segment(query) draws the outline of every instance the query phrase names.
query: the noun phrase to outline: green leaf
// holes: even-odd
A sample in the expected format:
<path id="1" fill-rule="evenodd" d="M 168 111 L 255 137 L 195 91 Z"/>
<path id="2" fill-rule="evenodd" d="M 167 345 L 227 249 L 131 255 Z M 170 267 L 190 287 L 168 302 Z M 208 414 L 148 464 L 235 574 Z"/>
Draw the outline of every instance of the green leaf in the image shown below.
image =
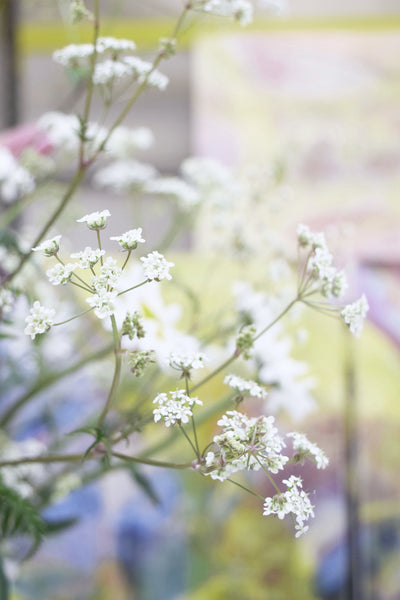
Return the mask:
<path id="1" fill-rule="evenodd" d="M 127 467 L 127 469 L 134 480 L 142 489 L 150 499 L 155 505 L 159 505 L 161 502 L 150 481 L 143 473 L 139 471 L 136 465 L 130 464 Z"/>
<path id="2" fill-rule="evenodd" d="M 67 529 L 73 526 L 78 523 L 79 519 L 80 518 L 75 517 L 69 518 L 52 521 L 44 521 L 45 533 L 47 535 L 58 533 Z"/>
<path id="3" fill-rule="evenodd" d="M 14 490 L 6 486 L 0 480 L 0 531 L 2 538 L 18 535 L 27 535 L 33 539 L 33 545 L 29 553 L 31 555 L 38 547 L 45 531 L 45 526 L 39 514 L 30 502 L 21 496 Z"/>

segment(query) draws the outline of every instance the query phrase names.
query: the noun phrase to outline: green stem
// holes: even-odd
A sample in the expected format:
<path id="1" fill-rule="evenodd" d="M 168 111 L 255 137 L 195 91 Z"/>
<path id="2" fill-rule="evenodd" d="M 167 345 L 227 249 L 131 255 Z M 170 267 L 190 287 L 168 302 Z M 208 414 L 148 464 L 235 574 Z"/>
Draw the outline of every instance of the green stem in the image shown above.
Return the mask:
<path id="1" fill-rule="evenodd" d="M 198 452 L 193 444 L 191 440 L 184 429 L 181 423 L 179 423 L 179 426 L 180 430 L 189 443 L 195 454 L 198 456 Z"/>
<path id="2" fill-rule="evenodd" d="M 236 352 L 222 364 L 213 371 L 210 373 L 196 384 L 190 389 L 190 393 L 192 393 L 210 380 L 222 371 L 233 362 L 239 356 Z"/>
<path id="3" fill-rule="evenodd" d="M 85 159 L 84 152 L 86 133 L 92 100 L 94 87 L 93 80 L 93 76 L 96 64 L 97 54 L 97 41 L 99 33 L 99 0 L 94 0 L 94 18 L 93 41 L 93 52 L 90 63 L 90 70 L 84 109 L 82 121 L 83 125 L 82 130 L 82 135 L 79 152 L 79 161 L 80 167 L 83 167 L 85 163 Z"/>
<path id="4" fill-rule="evenodd" d="M 31 398 L 40 392 L 69 375 L 81 369 L 87 364 L 101 359 L 111 352 L 112 346 L 110 345 L 81 359 L 69 367 L 65 369 L 49 375 L 44 379 L 37 381 L 30 390 L 18 398 L 10 408 L 5 412 L 0 421 L 0 425 L 3 429 L 19 410 L 28 403 Z"/>
<path id="5" fill-rule="evenodd" d="M 299 301 L 298 297 L 295 298 L 295 299 L 290 302 L 287 306 L 272 322 L 253 338 L 253 341 L 256 341 L 258 339 L 270 329 L 287 313 L 288 313 L 295 303 Z"/>
<path id="6" fill-rule="evenodd" d="M 75 286 L 80 288 L 87 292 L 93 293 L 93 290 L 90 289 L 85 286 L 82 285 L 78 283 L 73 281 L 70 278 L 70 283 Z"/>
<path id="7" fill-rule="evenodd" d="M 123 460 L 155 466 L 160 467 L 176 469 L 187 469 L 191 468 L 192 464 L 190 463 L 183 464 L 159 461 L 155 460 L 137 457 L 127 455 L 116 452 L 112 452 L 112 456 L 119 458 Z"/>
<path id="8" fill-rule="evenodd" d="M 85 287 L 82 288 L 89 292 L 93 294 L 93 289 L 89 287 L 89 286 L 86 281 L 85 281 L 79 276 L 75 273 L 74 272 L 71 274 L 71 278 L 74 277 L 78 279 Z M 65 263 L 59 258 L 58 254 L 54 254 L 56 259 L 61 265 L 65 266 Z M 70 279 L 70 283 L 77 285 L 80 285 L 71 280 Z M 82 287 L 82 285 L 78 286 Z"/>
<path id="9" fill-rule="evenodd" d="M 100 231 L 97 229 L 96 231 L 98 243 L 98 246 L 99 250 L 102 250 L 101 242 Z M 100 261 L 102 267 L 104 263 L 103 259 L 103 256 L 100 256 Z"/>
<path id="10" fill-rule="evenodd" d="M 129 288 L 119 293 L 118 292 L 118 296 L 122 295 L 132 290 L 140 287 L 149 282 L 146 280 Z"/>
<path id="11" fill-rule="evenodd" d="M 132 252 L 130 249 L 125 260 L 121 268 L 122 272 L 124 270 L 127 264 Z"/>
<path id="12" fill-rule="evenodd" d="M 75 319 L 80 317 L 89 312 L 93 310 L 94 307 L 92 307 L 64 321 L 57 323 L 55 323 L 51 326 L 58 326 L 63 325 Z"/>
<path id="13" fill-rule="evenodd" d="M 163 53 L 159 53 L 154 60 L 151 68 L 142 82 L 137 88 L 123 109 L 110 128 L 107 135 L 93 156 L 90 160 L 91 163 L 97 158 L 98 154 L 103 151 L 113 132 L 121 123 L 126 117 L 141 94 L 147 86 L 148 79 L 157 67 L 164 57 Z M 178 19 L 170 38 L 171 40 L 175 39 L 181 28 L 186 15 L 191 7 L 186 5 Z"/>
<path id="14" fill-rule="evenodd" d="M 194 438 L 195 442 L 196 452 L 198 459 L 200 459 L 200 453 L 198 440 L 197 435 L 196 426 L 195 421 L 193 413 L 191 416 L 191 420 Z M 189 380 L 187 376 L 185 376 L 185 382 L 186 392 L 187 396 L 190 396 L 189 384 Z"/>
<path id="15" fill-rule="evenodd" d="M 235 350 L 234 354 L 218 367 L 190 389 L 191 394 L 210 380 L 222 371 L 233 362 L 240 356 L 240 352 Z M 253 341 L 256 341 L 258 339 L 277 323 L 292 307 L 299 300 L 297 297 L 291 302 L 290 302 L 286 308 L 266 327 L 256 336 L 254 337 Z"/>
<path id="16" fill-rule="evenodd" d="M 97 423 L 97 427 L 100 428 L 115 398 L 117 389 L 119 384 L 121 369 L 121 365 L 122 359 L 120 345 L 120 338 L 114 314 L 109 318 L 111 319 L 113 334 L 114 343 L 115 361 L 115 367 L 114 374 L 111 386 L 107 400 L 103 410 L 99 418 Z"/>
<path id="17" fill-rule="evenodd" d="M 31 246 L 34 247 L 38 246 L 46 234 L 57 220 L 67 205 L 69 201 L 80 184 L 87 168 L 83 167 L 78 169 L 63 197 L 58 207 L 45 224 L 33 242 Z M 21 257 L 19 264 L 11 273 L 7 275 L 3 281 L 4 284 L 12 280 L 21 270 L 31 255 L 32 251 L 29 251 Z"/>
<path id="18" fill-rule="evenodd" d="M 233 480 L 229 478 L 225 481 L 228 481 L 233 484 L 237 486 L 263 501 L 265 500 L 265 498 L 255 492 Z"/>
<path id="19" fill-rule="evenodd" d="M 18 466 L 24 464 L 29 464 L 40 463 L 44 464 L 66 462 L 80 462 L 85 458 L 85 460 L 92 460 L 100 457 L 100 453 L 92 453 L 87 456 L 81 453 L 74 454 L 67 454 L 63 455 L 53 454 L 33 457 L 29 457 L 0 461 L 0 467 L 9 467 Z M 181 464 L 159 461 L 126 455 L 116 452 L 111 452 L 112 456 L 123 460 L 155 466 L 167 468 L 182 469 L 187 469 L 192 467 L 191 463 Z"/>
<path id="20" fill-rule="evenodd" d="M 254 455 L 255 458 L 260 466 L 267 476 L 269 480 L 275 489 L 278 493 L 278 495 L 281 495 L 282 492 L 276 484 L 272 477 L 268 471 L 262 463 L 258 458 L 257 455 Z"/>

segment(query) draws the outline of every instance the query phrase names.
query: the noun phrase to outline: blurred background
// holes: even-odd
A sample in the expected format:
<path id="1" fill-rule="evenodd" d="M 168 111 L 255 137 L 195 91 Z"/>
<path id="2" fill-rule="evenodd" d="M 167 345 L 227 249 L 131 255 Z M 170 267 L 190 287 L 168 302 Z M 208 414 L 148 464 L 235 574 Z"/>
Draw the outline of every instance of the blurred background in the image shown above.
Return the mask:
<path id="1" fill-rule="evenodd" d="M 305 468 L 307 488 L 315 491 L 316 518 L 307 536 L 297 540 L 281 520 L 262 519 L 253 499 L 189 473 L 181 475 L 147 468 L 144 472 L 155 497 L 145 494 L 136 474 L 111 473 L 98 484 L 88 485 L 48 511 L 51 519 L 76 519 L 76 525 L 46 542 L 35 558 L 22 569 L 16 584 L 13 600 L 129 600 L 265 600 L 398 600 L 400 596 L 400 409 L 400 289 L 400 0 L 363 0 L 326 2 L 291 0 L 275 4 L 276 14 L 259 9 L 254 24 L 246 29 L 205 18 L 185 29 L 178 54 L 162 66 L 171 81 L 165 93 L 145 93 L 128 117 L 126 125 L 151 127 L 157 142 L 142 155 L 163 174 L 177 175 L 182 160 L 191 155 L 214 157 L 230 168 L 280 173 L 273 191 L 268 194 L 268 209 L 262 203 L 257 210 L 268 215 L 267 231 L 292 240 L 299 221 L 328 232 L 328 239 L 351 273 L 353 297 L 365 292 L 370 303 L 370 322 L 362 338 L 351 344 L 334 322 L 312 315 L 303 317 L 309 340 L 295 349 L 294 357 L 309 362 L 317 382 L 313 392 L 317 409 L 301 419 L 292 412 L 278 415 L 285 428 L 302 430 L 325 449 L 332 463 L 324 474 Z M 8 143 L 11 130 L 22 132 L 46 111 L 76 112 L 84 90 L 79 80 L 73 82 L 51 59 L 51 52 L 69 43 L 87 41 L 91 34 L 83 28 L 78 35 L 63 19 L 67 3 L 41 0 L 14 0 L 2 3 L 0 53 L 0 143 Z M 154 0 L 131 2 L 102 1 L 102 34 L 134 39 L 143 58 L 149 57 L 159 38 L 171 31 L 181 1 Z M 174 249 L 204 261 L 206 275 L 210 259 L 207 214 L 200 219 L 191 234 L 183 233 L 174 241 Z M 174 215 L 162 213 L 160 199 L 148 201 L 141 224 L 153 239 L 162 236 Z M 109 207 L 108 195 L 85 184 L 76 201 L 83 213 Z M 112 202 L 116 231 L 126 220 L 127 194 Z M 39 222 L 46 206 L 28 212 L 23 225 Z M 183 273 L 192 275 L 199 267 L 189 259 Z M 133 218 L 139 208 L 130 202 Z"/>

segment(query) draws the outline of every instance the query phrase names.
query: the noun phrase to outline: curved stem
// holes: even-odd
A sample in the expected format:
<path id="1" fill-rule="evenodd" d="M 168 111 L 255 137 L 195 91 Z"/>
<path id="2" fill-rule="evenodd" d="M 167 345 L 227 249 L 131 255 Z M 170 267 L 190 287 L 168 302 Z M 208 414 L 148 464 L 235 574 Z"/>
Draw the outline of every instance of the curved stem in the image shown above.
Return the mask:
<path id="1" fill-rule="evenodd" d="M 129 250 L 126 258 L 121 268 L 122 272 L 124 270 L 128 262 L 132 252 L 133 251 Z"/>
<path id="2" fill-rule="evenodd" d="M 184 436 L 187 440 L 197 457 L 198 455 L 198 453 L 196 449 L 191 440 L 184 429 L 181 423 L 179 423 L 179 426 L 180 430 Z"/>
<path id="3" fill-rule="evenodd" d="M 109 394 L 106 403 L 102 412 L 98 420 L 97 425 L 100 428 L 115 398 L 117 389 L 119 384 L 121 369 L 121 365 L 122 359 L 120 345 L 120 338 L 114 314 L 110 316 L 111 320 L 113 333 L 114 344 L 115 360 L 115 365 L 114 374 Z"/>
<path id="4" fill-rule="evenodd" d="M 57 220 L 67 205 L 69 201 L 80 184 L 86 171 L 86 167 L 80 167 L 77 171 L 62 199 L 58 207 L 45 224 L 33 242 L 31 246 L 34 247 L 38 246 L 46 234 Z M 21 270 L 33 252 L 29 251 L 21 257 L 19 264 L 12 272 L 5 277 L 2 283 L 6 283 L 12 280 Z"/>
<path id="5" fill-rule="evenodd" d="M 18 411 L 34 396 L 38 393 L 56 383 L 63 378 L 77 371 L 82 368 L 87 364 L 101 359 L 111 352 L 112 346 L 110 345 L 100 350 L 81 359 L 69 367 L 61 371 L 48 375 L 45 379 L 37 381 L 30 390 L 18 398 L 10 408 L 5 412 L 0 421 L 0 426 L 5 427 Z"/>
<path id="6" fill-rule="evenodd" d="M 192 463 L 180 464 L 149 459 L 131 456 L 116 452 L 111 452 L 112 456 L 119 458 L 123 460 L 155 466 L 160 467 L 176 469 L 187 469 L 192 467 Z"/>
<path id="7" fill-rule="evenodd" d="M 82 168 L 85 163 L 84 148 L 85 148 L 86 134 L 94 88 L 93 79 L 97 56 L 97 41 L 99 33 L 99 0 L 94 0 L 94 18 L 93 41 L 93 52 L 90 63 L 90 70 L 88 80 L 87 90 L 82 121 L 82 130 L 81 132 L 82 136 L 80 141 L 79 156 L 79 163 Z"/>
<path id="8" fill-rule="evenodd" d="M 132 290 L 140 287 L 147 283 L 148 283 L 149 280 L 146 279 L 146 280 L 127 289 L 123 291 L 118 293 L 118 296 L 122 295 Z"/>
<path id="9" fill-rule="evenodd" d="M 52 327 L 56 326 L 59 326 L 67 323 L 77 318 L 78 318 L 91 311 L 95 308 L 93 307 L 90 308 L 70 318 L 58 323 L 53 323 Z"/>
<path id="10" fill-rule="evenodd" d="M 265 499 L 265 498 L 253 491 L 239 483 L 229 478 L 225 480 L 235 485 L 246 491 L 252 495 L 262 500 L 263 502 Z"/>

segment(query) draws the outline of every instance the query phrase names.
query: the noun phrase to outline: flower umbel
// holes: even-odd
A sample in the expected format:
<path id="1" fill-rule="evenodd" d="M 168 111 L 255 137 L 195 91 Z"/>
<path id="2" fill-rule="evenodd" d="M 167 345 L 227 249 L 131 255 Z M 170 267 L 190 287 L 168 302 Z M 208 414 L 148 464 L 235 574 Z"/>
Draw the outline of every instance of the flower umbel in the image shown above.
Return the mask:
<path id="1" fill-rule="evenodd" d="M 47 308 L 41 305 L 39 301 L 35 301 L 30 311 L 30 315 L 26 317 L 25 321 L 27 325 L 24 330 L 24 333 L 31 336 L 32 339 L 34 339 L 36 335 L 46 332 L 51 326 L 54 322 L 53 318 L 55 314 L 55 310 L 51 308 Z"/>
<path id="2" fill-rule="evenodd" d="M 86 223 L 89 229 L 97 230 L 104 229 L 106 225 L 106 221 L 107 217 L 111 216 L 111 213 L 107 209 L 100 212 L 94 212 L 87 215 L 77 220 L 77 222 L 81 222 Z"/>
<path id="3" fill-rule="evenodd" d="M 193 414 L 192 410 L 194 405 L 202 405 L 202 401 L 195 397 L 189 397 L 184 389 L 170 392 L 158 394 L 153 401 L 154 404 L 158 404 L 158 407 L 153 410 L 154 420 L 156 422 L 163 420 L 165 423 L 166 427 L 177 424 L 188 423 L 190 418 Z"/>
<path id="4" fill-rule="evenodd" d="M 346 324 L 349 328 L 351 333 L 356 337 L 359 337 L 363 327 L 364 323 L 369 307 L 367 299 L 364 293 L 360 299 L 351 304 L 346 306 L 342 311 L 341 314 Z"/>
<path id="5" fill-rule="evenodd" d="M 169 269 L 174 266 L 174 263 L 167 261 L 164 256 L 157 251 L 154 251 L 145 257 L 141 257 L 140 259 L 143 263 L 143 271 L 145 276 L 148 280 L 152 280 L 159 281 L 163 279 L 173 279 L 169 272 Z"/>

